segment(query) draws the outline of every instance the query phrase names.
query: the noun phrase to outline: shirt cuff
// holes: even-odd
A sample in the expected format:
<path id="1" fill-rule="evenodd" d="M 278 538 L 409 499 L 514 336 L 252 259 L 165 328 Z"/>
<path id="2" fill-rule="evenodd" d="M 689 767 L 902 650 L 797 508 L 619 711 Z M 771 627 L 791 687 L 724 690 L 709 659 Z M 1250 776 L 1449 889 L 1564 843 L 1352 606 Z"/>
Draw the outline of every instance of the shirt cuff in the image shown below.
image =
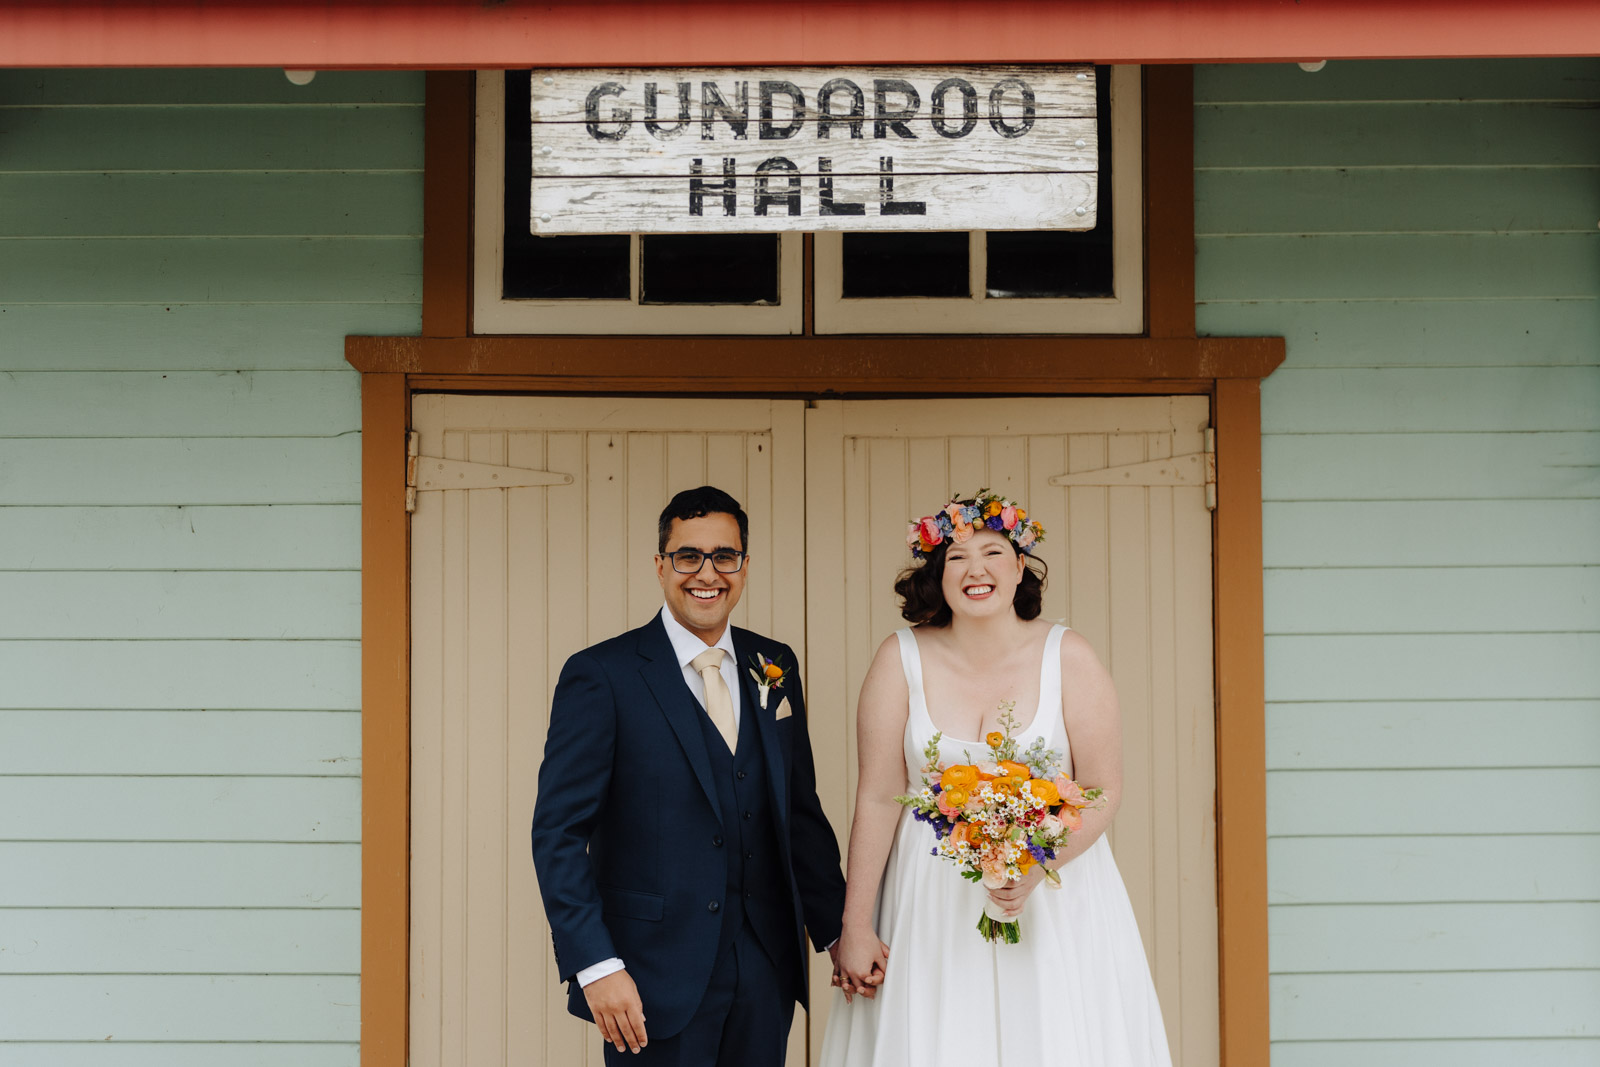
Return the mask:
<path id="1" fill-rule="evenodd" d="M 604 960 L 578 971 L 575 977 L 580 987 L 585 987 L 598 980 L 625 969 L 625 965 L 620 958 L 613 957 Z"/>

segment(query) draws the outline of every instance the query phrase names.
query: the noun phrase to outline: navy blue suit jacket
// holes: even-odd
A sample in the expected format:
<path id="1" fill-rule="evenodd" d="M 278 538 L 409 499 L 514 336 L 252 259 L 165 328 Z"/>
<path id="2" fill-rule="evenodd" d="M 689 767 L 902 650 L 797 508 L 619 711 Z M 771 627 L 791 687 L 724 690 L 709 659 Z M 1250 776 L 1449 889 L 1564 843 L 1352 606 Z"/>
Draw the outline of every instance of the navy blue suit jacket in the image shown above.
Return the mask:
<path id="1" fill-rule="evenodd" d="M 566 662 L 555 690 L 532 827 L 532 852 L 561 977 L 569 982 L 569 1009 L 582 1018 L 591 1018 L 575 973 L 609 957 L 620 957 L 638 987 L 652 1037 L 670 1037 L 685 1027 L 707 988 L 719 938 L 728 861 L 699 704 L 690 691 L 659 615 L 644 626 L 579 652 Z M 805 931 L 820 951 L 840 934 L 844 894 L 838 845 L 816 795 L 815 774 L 799 672 L 794 669 L 762 708 L 748 668 L 758 652 L 792 669 L 798 662 L 789 646 L 735 627 L 733 639 L 742 687 L 742 715 L 754 715 L 771 790 L 778 848 L 793 904 L 796 943 Z M 793 714 L 774 718 L 784 696 Z M 802 1005 L 807 984 L 796 975 Z"/>

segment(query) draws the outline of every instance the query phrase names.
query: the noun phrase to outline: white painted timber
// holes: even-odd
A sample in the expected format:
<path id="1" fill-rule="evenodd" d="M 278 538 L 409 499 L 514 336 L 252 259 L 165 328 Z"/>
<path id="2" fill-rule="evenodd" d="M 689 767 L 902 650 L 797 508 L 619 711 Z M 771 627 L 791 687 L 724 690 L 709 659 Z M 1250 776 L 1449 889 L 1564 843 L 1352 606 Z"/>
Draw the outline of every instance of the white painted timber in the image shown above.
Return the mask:
<path id="1" fill-rule="evenodd" d="M 288 710 L 338 710 L 359 708 L 360 645 L 353 641 L 0 641 L 0 677 L 7 680 L 0 692 L 0 706 L 26 710 L 67 709 L 276 708 Z"/>
<path id="2" fill-rule="evenodd" d="M 0 778 L 0 841 L 248 841 L 352 843 L 360 840 L 359 780 L 348 777 L 310 777 L 17 776 Z"/>
<path id="3" fill-rule="evenodd" d="M 1562 970 L 1448 973 L 1275 975 L 1272 980 L 1271 1013 L 1274 1033 L 1294 1033 L 1302 1039 L 1403 1038 L 1485 1038 L 1600 1037 L 1600 970 Z M 1335 1015 L 1322 1009 L 1331 1002 L 1345 1008 Z"/>
<path id="4" fill-rule="evenodd" d="M 109 507 L 84 506 L 0 507 L 0 570 L 210 570 L 217 571 L 354 570 L 360 567 L 359 504 L 330 505 L 164 506 Z"/>
<path id="5" fill-rule="evenodd" d="M 782 230 L 1090 229 L 1095 225 L 1097 159 L 1095 73 L 1091 67 L 997 67 L 723 70 L 536 70 L 531 74 L 531 232 L 541 234 L 634 231 L 675 232 L 766 232 Z M 725 204 L 718 192 L 726 181 L 730 198 Z"/>
<path id="6" fill-rule="evenodd" d="M 356 909 L 178 909 L 100 909 L 4 908 L 0 910 L 0 973 L 21 974 L 157 973 L 162 974 L 352 974 L 359 958 L 360 914 Z"/>
<path id="7" fill-rule="evenodd" d="M 353 503 L 359 500 L 360 435 L 341 437 L 292 438 L 266 437 L 24 439 L 5 443 L 7 458 L 0 466 L 0 504 L 51 505 L 262 504 Z"/>
<path id="8" fill-rule="evenodd" d="M 1595 901 L 1600 880 L 1600 835 L 1515 833 L 1502 835 L 1297 837 L 1268 840 L 1269 903 L 1273 905 L 1480 901 Z"/>
<path id="9" fill-rule="evenodd" d="M 1266 694 L 1268 701 L 1434 699 L 1590 699 L 1600 696 L 1600 632 L 1566 634 L 1403 634 L 1274 636 L 1266 639 Z"/>
<path id="10" fill-rule="evenodd" d="M 358 1034 L 359 981 L 358 977 L 289 975 L 217 976 L 144 974 L 140 975 L 0 975 L 0 1001 L 9 1009 L 0 1015 L 0 1041 L 171 1041 L 354 1041 Z"/>
<path id="11" fill-rule="evenodd" d="M 359 572 L 339 570 L 237 572 L 152 570 L 136 571 L 0 571 L 0 603 L 26 609 L 0 613 L 0 639 L 77 638 L 182 638 L 359 639 Z"/>
<path id="12" fill-rule="evenodd" d="M 1312 769 L 1468 767 L 1600 766 L 1600 700 L 1448 701 L 1411 701 L 1274 703 L 1267 717 L 1267 767 L 1271 769 Z"/>
<path id="13" fill-rule="evenodd" d="M 1346 1067 L 1354 1061 L 1368 1067 L 1505 1067 L 1509 1064 L 1536 1064 L 1540 1067 L 1592 1067 L 1600 1058 L 1600 1038 L 1546 1039 L 1453 1040 L 1374 1040 L 1290 1041 L 1273 1042 L 1271 1055 L 1273 1067 Z"/>
<path id="14" fill-rule="evenodd" d="M 1543 833 L 1600 834 L 1600 767 L 1505 768 L 1487 774 L 1481 769 L 1277 770 L 1267 773 L 1268 836 L 1304 836 Z"/>
<path id="15" fill-rule="evenodd" d="M 69 1042 L 9 1042 L 5 1050 L 30 1067 L 202 1067 L 213 1067 L 224 1062 L 230 1067 L 358 1067 L 361 1058 L 357 1041 L 317 1043 L 278 1042 L 153 1042 L 119 1043 L 101 1038 Z"/>
<path id="16" fill-rule="evenodd" d="M 360 431 L 359 376 L 351 370 L 187 372 L 173 370 L 99 374 L 30 372 L 11 373 L 0 395 L 0 433 L 7 437 L 326 437 Z"/>
<path id="17" fill-rule="evenodd" d="M 361 770 L 359 713 L 354 711 L 231 711 L 165 710 L 104 710 L 0 711 L 0 774 L 63 775 L 207 775 L 358 776 Z"/>
<path id="18" fill-rule="evenodd" d="M 0 908 L 47 906 L 57 908 L 238 908 L 354 909 L 360 906 L 360 845 L 311 843 L 75 842 L 0 842 L 0 866 L 7 874 L 0 882 Z"/>
<path id="19" fill-rule="evenodd" d="M 1457 903 L 1378 905 L 1357 909 L 1336 905 L 1271 908 L 1270 916 L 1271 967 L 1276 973 L 1481 970 L 1486 956 L 1506 970 L 1585 969 L 1600 943 L 1600 901 L 1538 903 Z"/>

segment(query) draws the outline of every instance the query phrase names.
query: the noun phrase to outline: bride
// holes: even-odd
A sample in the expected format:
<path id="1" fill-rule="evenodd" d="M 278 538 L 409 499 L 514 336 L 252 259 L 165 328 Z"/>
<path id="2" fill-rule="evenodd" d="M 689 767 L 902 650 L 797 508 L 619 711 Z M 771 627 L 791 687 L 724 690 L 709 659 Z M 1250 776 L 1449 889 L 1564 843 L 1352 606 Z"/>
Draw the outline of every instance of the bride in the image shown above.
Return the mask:
<path id="1" fill-rule="evenodd" d="M 1119 705 L 1108 673 L 1084 638 L 1040 619 L 1045 567 L 1030 554 L 1043 529 L 1011 501 L 983 492 L 913 523 L 908 542 L 920 562 L 903 573 L 895 587 L 911 625 L 883 641 L 866 676 L 858 704 L 859 781 L 849 847 L 847 891 L 834 1000 L 819 1060 L 824 1067 L 967 1067 L 1026 1061 L 1106 1067 L 1168 1067 L 1170 1058 L 1156 995 L 1127 894 L 1104 836 L 1122 792 Z M 969 763 L 987 748 L 981 739 L 1000 728 L 1001 705 L 1013 701 L 1022 749 L 1039 739 L 1060 754 L 1062 770 L 1081 785 L 1105 790 L 1101 806 L 1083 810 L 1081 825 L 1053 860 L 1035 867 L 1019 882 L 994 890 L 963 880 L 949 863 L 932 854 L 935 837 L 929 826 L 904 814 L 894 797 L 920 788 L 925 746 L 938 733 L 941 764 Z M 1021 944 L 990 943 L 975 928 L 987 899 L 1021 924 Z M 1058 871 L 1062 886 L 1041 889 L 1044 865 Z"/>

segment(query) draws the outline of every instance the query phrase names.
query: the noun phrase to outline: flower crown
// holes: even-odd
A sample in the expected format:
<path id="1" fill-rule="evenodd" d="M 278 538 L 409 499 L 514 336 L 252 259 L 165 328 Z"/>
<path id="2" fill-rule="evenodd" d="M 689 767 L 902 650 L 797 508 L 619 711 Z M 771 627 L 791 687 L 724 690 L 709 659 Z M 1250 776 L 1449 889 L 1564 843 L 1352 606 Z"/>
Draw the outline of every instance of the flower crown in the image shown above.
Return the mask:
<path id="1" fill-rule="evenodd" d="M 977 529 L 986 529 L 1005 534 L 1018 549 L 1031 555 L 1034 546 L 1044 540 L 1045 530 L 1038 520 L 1027 520 L 1027 512 L 1013 501 L 981 488 L 972 498 L 964 498 L 957 492 L 941 510 L 908 524 L 907 543 L 915 559 L 923 559 L 947 539 L 956 544 L 965 543 Z"/>

